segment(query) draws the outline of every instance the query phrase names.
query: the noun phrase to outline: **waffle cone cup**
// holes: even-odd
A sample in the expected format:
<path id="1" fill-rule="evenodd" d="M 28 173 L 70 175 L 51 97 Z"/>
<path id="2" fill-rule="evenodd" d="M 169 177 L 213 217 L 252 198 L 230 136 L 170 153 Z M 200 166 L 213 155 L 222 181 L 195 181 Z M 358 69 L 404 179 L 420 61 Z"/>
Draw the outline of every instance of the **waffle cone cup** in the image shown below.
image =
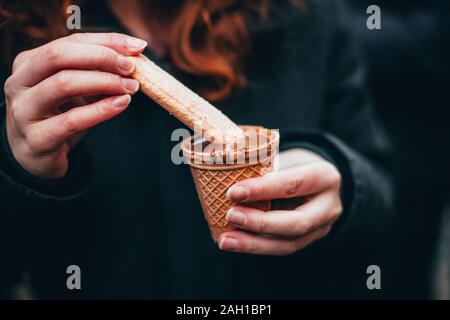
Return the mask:
<path id="1" fill-rule="evenodd" d="M 229 200 L 226 196 L 227 190 L 234 184 L 240 181 L 250 178 L 258 177 L 273 170 L 274 158 L 277 150 L 279 139 L 278 133 L 261 127 L 251 126 L 241 126 L 245 133 L 256 132 L 258 136 L 265 138 L 258 140 L 257 144 L 239 151 L 235 150 L 227 155 L 235 161 L 222 161 L 225 163 L 211 163 L 211 155 L 202 151 L 194 150 L 193 145 L 196 137 L 187 139 L 182 144 L 182 149 L 185 157 L 188 161 L 204 214 L 209 226 L 213 240 L 216 241 L 222 233 L 236 229 L 226 221 L 225 217 L 229 209 L 236 205 Z M 269 211 L 271 208 L 271 201 L 263 201 L 246 204 L 251 207 L 257 208 L 263 211 Z"/>

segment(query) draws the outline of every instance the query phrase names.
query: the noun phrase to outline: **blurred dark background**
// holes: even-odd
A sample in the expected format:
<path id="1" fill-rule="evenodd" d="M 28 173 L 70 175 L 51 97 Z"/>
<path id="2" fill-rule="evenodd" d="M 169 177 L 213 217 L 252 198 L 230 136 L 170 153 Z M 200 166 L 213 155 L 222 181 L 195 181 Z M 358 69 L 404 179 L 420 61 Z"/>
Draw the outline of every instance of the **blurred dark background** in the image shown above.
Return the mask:
<path id="1" fill-rule="evenodd" d="M 359 41 L 367 64 L 370 89 L 376 114 L 386 128 L 393 145 L 389 165 L 396 187 L 396 212 L 393 232 L 380 240 L 379 255 L 369 262 L 382 265 L 382 292 L 376 298 L 426 299 L 433 298 L 450 299 L 450 88 L 450 1 L 440 0 L 427 1 L 421 0 L 385 0 L 379 1 L 345 0 L 349 6 L 353 30 Z M 366 8 L 374 4 L 381 8 L 381 30 L 368 30 L 366 26 Z M 22 284 L 10 296 L 23 299 L 33 298 L 25 278 Z"/>
<path id="2" fill-rule="evenodd" d="M 413 1 L 386 0 L 380 1 L 348 0 L 355 32 L 361 44 L 368 68 L 369 84 L 377 115 L 384 124 L 392 141 L 393 151 L 389 164 L 397 190 L 397 206 L 393 237 L 388 243 L 387 270 L 383 274 L 383 289 L 386 298 L 449 298 L 449 254 L 450 250 L 448 214 L 444 217 L 445 207 L 449 200 L 450 162 L 450 41 L 450 2 L 438 0 L 430 1 Z M 366 10 L 369 5 L 378 5 L 381 10 L 381 30 L 369 30 L 366 26 Z"/>

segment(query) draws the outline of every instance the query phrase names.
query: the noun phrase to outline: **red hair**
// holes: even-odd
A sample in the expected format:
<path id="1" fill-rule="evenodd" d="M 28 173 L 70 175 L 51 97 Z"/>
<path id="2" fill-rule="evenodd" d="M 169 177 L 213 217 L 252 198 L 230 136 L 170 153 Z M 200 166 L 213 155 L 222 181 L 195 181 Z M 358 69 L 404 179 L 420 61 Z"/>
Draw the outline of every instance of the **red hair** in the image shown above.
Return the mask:
<path id="1" fill-rule="evenodd" d="M 148 6 L 157 8 L 161 10 L 149 10 L 149 25 L 156 38 L 160 37 L 166 40 L 169 53 L 174 65 L 185 72 L 199 77 L 200 81 L 199 92 L 206 98 L 212 100 L 219 100 L 224 98 L 234 91 L 244 87 L 246 83 L 244 68 L 244 60 L 250 49 L 250 36 L 243 15 L 244 9 L 249 9 L 255 11 L 262 17 L 267 16 L 270 6 L 270 0 L 185 0 L 176 8 L 170 8 L 172 12 L 176 9 L 176 14 L 167 24 L 168 30 L 160 27 L 169 14 L 166 4 L 154 0 L 148 2 Z M 1 34 L 3 45 L 3 58 L 10 63 L 13 57 L 20 51 L 41 45 L 69 33 L 65 25 L 66 11 L 67 6 L 71 4 L 80 4 L 81 0 L 47 0 L 45 4 L 30 0 L 0 0 L 0 27 L 4 30 Z"/>

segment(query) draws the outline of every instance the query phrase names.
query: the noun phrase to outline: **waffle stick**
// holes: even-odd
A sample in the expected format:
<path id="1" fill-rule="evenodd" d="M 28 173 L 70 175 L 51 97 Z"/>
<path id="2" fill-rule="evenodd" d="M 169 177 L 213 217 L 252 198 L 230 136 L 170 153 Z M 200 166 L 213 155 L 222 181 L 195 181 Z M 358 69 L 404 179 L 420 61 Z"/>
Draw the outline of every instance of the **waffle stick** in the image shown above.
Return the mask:
<path id="1" fill-rule="evenodd" d="M 135 64 L 135 69 L 131 76 L 140 83 L 140 90 L 165 109 L 172 115 L 197 133 L 203 135 L 209 142 L 230 143 L 235 143 L 241 141 L 244 136 L 243 131 L 233 122 L 219 110 L 204 99 L 192 91 L 172 76 L 143 55 L 132 57 Z"/>

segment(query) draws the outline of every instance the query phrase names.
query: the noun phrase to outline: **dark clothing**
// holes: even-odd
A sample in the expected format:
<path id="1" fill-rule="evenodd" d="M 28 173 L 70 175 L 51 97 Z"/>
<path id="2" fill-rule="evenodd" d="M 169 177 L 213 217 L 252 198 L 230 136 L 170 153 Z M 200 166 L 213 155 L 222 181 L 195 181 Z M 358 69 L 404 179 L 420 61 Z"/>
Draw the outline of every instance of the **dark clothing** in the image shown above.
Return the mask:
<path id="1" fill-rule="evenodd" d="M 369 88 L 372 94 L 376 113 L 387 129 L 395 152 L 387 163 L 396 184 L 396 192 L 395 237 L 391 246 L 389 273 L 384 273 L 384 288 L 390 287 L 396 298 L 431 298 L 430 288 L 431 266 L 441 222 L 441 216 L 450 192 L 450 149 L 448 145 L 450 130 L 448 123 L 450 116 L 450 43 L 448 39 L 450 32 L 450 21 L 448 17 L 450 1 L 436 0 L 432 2 L 383 0 L 377 2 L 381 9 L 382 30 L 371 31 L 365 27 L 367 15 L 363 14 L 372 1 L 367 0 L 351 0 L 352 19 L 355 23 L 354 28 L 366 54 L 368 64 Z"/>
<path id="2" fill-rule="evenodd" d="M 123 114 L 91 130 L 72 154 L 70 173 L 61 182 L 45 183 L 29 176 L 14 162 L 4 136 L 2 142 L 0 181 L 0 203 L 1 287 L 12 284 L 22 272 L 27 271 L 38 297 L 115 298 L 274 298 L 356 297 L 369 292 L 366 287 L 366 267 L 377 262 L 371 251 L 385 232 L 390 220 L 391 186 L 381 170 L 386 144 L 367 103 L 363 82 L 363 73 L 354 44 L 345 25 L 345 13 L 338 1 L 310 1 L 304 14 L 287 5 L 279 5 L 268 22 L 258 21 L 249 13 L 253 44 L 253 53 L 248 64 L 249 85 L 243 92 L 217 105 L 238 124 L 256 124 L 281 129 L 281 148 L 306 147 L 330 158 L 342 173 L 344 213 L 329 237 L 302 251 L 286 257 L 255 256 L 221 252 L 211 240 L 187 165 L 174 165 L 171 160 L 171 150 L 179 142 L 170 140 L 172 131 L 183 126 L 142 94 L 136 95 L 129 109 Z M 80 265 L 82 272 L 82 291 L 69 291 L 66 287 L 66 267 L 73 264 Z M 105 24 L 101 27 L 123 31 L 104 7 L 101 11 L 81 10 Z M 174 69 L 168 61 L 161 61 L 146 53 L 188 85 L 195 81 Z M 4 109 L 2 119 L 4 132 Z"/>

